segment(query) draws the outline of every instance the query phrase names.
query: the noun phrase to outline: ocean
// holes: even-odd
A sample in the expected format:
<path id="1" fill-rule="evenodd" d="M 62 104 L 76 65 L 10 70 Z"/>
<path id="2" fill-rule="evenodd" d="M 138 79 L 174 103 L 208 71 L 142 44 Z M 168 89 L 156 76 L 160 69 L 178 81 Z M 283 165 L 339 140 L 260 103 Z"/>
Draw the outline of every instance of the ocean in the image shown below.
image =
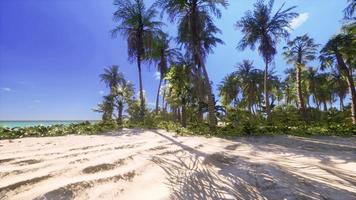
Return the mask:
<path id="1" fill-rule="evenodd" d="M 95 120 L 46 120 L 42 121 L 0 121 L 0 127 L 6 127 L 10 128 L 19 127 L 26 127 L 37 126 L 41 125 L 44 126 L 57 125 L 61 124 L 64 125 L 68 125 L 77 123 L 81 123 L 87 121 L 88 121 L 92 123 L 98 122 Z"/>

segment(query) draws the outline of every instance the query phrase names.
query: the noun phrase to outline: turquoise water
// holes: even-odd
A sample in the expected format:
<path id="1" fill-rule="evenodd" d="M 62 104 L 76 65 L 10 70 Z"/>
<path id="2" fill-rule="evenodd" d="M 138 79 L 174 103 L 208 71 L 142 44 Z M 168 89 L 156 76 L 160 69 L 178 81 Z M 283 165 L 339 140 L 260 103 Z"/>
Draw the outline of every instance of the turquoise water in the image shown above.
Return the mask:
<path id="1" fill-rule="evenodd" d="M 59 124 L 66 125 L 78 123 L 82 123 L 83 122 L 88 121 L 92 123 L 98 121 L 90 120 L 69 120 L 59 121 L 54 120 L 52 121 L 0 121 L 0 127 L 7 127 L 11 128 L 18 127 L 28 127 L 42 125 L 42 126 L 59 125 Z"/>

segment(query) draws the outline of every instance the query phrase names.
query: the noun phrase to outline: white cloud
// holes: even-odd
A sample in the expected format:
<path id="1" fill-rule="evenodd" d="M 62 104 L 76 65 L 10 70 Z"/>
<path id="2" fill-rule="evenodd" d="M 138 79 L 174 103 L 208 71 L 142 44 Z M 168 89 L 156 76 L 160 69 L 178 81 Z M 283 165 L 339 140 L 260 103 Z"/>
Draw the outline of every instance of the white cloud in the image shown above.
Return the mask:
<path id="1" fill-rule="evenodd" d="M 160 80 L 160 75 L 161 77 L 160 72 L 156 72 L 155 71 L 154 76 L 156 80 Z"/>
<path id="2" fill-rule="evenodd" d="M 299 27 L 308 20 L 309 16 L 309 13 L 300 13 L 298 17 L 294 18 L 290 24 L 290 26 L 292 30 L 297 28 Z"/>
<path id="3" fill-rule="evenodd" d="M 39 103 L 42 102 L 38 99 L 35 99 L 34 102 L 35 103 Z"/>
<path id="4" fill-rule="evenodd" d="M 2 87 L 4 88 L 0 88 L 2 91 L 8 92 L 12 91 L 12 89 L 7 87 Z"/>
<path id="5" fill-rule="evenodd" d="M 99 92 L 100 95 L 103 95 L 104 93 L 103 89 L 102 91 L 101 89 Z"/>

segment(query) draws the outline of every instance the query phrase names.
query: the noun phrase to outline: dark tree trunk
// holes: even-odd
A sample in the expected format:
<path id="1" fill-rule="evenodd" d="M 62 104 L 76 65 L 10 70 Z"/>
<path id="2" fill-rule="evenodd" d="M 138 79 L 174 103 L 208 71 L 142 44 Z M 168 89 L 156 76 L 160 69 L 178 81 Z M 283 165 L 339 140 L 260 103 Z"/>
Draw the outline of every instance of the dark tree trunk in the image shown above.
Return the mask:
<path id="1" fill-rule="evenodd" d="M 355 86 L 353 81 L 352 68 L 348 68 L 342 57 L 340 53 L 339 54 L 337 49 L 334 51 L 336 52 L 336 56 L 339 68 L 346 77 L 349 88 L 351 103 L 351 113 L 352 123 L 355 124 L 356 124 L 356 91 Z"/>
<path id="2" fill-rule="evenodd" d="M 123 116 L 123 107 L 124 106 L 120 105 L 118 107 L 118 121 L 117 119 L 118 123 L 118 124 L 122 124 L 123 120 L 122 118 Z"/>
<path id="3" fill-rule="evenodd" d="M 304 120 L 308 120 L 306 118 L 306 110 L 305 106 L 304 97 L 302 92 L 302 88 L 301 71 L 301 62 L 300 59 L 296 65 L 296 77 L 297 87 L 298 105 L 299 109 L 302 111 Z"/>
<path id="4" fill-rule="evenodd" d="M 323 103 L 324 107 L 324 111 L 327 111 L 328 110 L 327 106 L 327 102 L 324 101 Z"/>
<path id="5" fill-rule="evenodd" d="M 182 118 L 181 123 L 182 127 L 186 127 L 187 126 L 187 122 L 186 109 L 186 102 L 184 97 L 182 100 L 181 115 L 181 120 Z"/>
<path id="6" fill-rule="evenodd" d="M 352 123 L 355 124 L 356 124 L 356 91 L 352 76 L 352 70 L 350 69 L 348 74 L 350 74 L 347 76 L 347 80 L 349 87 L 350 94 L 351 106 L 351 111 Z"/>
<path id="7" fill-rule="evenodd" d="M 139 54 L 137 57 L 137 61 L 139 77 L 139 83 L 140 95 L 139 93 L 140 99 L 140 108 L 141 106 L 140 115 L 141 119 L 145 118 L 144 117 L 144 104 L 143 87 L 142 79 L 141 64 L 141 57 Z"/>
<path id="8" fill-rule="evenodd" d="M 157 91 L 156 102 L 156 108 L 155 112 L 157 116 L 159 109 L 159 100 L 160 94 L 159 96 L 162 82 L 162 75 L 161 75 Z"/>
<path id="9" fill-rule="evenodd" d="M 165 104 L 165 100 L 166 90 L 163 90 L 162 101 L 162 109 L 165 114 L 167 111 Z"/>
<path id="10" fill-rule="evenodd" d="M 209 79 L 207 71 L 204 65 L 202 65 L 203 72 L 205 77 L 204 78 L 207 90 L 208 100 L 208 110 L 209 126 L 211 131 L 215 131 L 216 127 L 217 121 L 215 114 L 215 101 L 213 97 L 213 96 Z"/>
<path id="11" fill-rule="evenodd" d="M 265 64 L 264 81 L 264 90 L 265 106 L 267 117 L 268 121 L 270 117 L 270 107 L 269 100 L 268 87 L 267 83 L 268 85 L 268 64 L 269 64 L 267 60 L 265 60 Z"/>

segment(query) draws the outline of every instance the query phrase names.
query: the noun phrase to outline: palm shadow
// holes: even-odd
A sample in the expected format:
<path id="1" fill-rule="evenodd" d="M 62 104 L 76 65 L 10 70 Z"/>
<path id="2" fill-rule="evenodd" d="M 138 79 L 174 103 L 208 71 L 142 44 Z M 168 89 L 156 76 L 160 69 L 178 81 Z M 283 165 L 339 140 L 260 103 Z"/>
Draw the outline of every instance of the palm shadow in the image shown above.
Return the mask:
<path id="1" fill-rule="evenodd" d="M 278 164 L 265 162 L 254 162 L 247 157 L 237 156 L 219 152 L 220 153 L 209 154 L 188 146 L 172 138 L 157 131 L 152 131 L 175 144 L 186 151 L 173 153 L 166 157 L 153 157 L 152 161 L 164 170 L 167 175 L 166 183 L 170 188 L 172 192 L 170 198 L 178 200 L 189 199 L 291 199 L 356 199 L 356 193 L 351 190 L 355 185 L 346 179 L 349 189 L 345 188 L 337 187 L 332 183 L 322 180 L 318 177 L 307 177 L 294 173 L 294 169 L 287 166 L 283 166 Z M 250 138 L 246 141 L 242 140 L 242 143 L 249 142 Z M 253 147 L 257 150 L 264 147 Z M 265 149 L 270 151 L 272 149 Z"/>

